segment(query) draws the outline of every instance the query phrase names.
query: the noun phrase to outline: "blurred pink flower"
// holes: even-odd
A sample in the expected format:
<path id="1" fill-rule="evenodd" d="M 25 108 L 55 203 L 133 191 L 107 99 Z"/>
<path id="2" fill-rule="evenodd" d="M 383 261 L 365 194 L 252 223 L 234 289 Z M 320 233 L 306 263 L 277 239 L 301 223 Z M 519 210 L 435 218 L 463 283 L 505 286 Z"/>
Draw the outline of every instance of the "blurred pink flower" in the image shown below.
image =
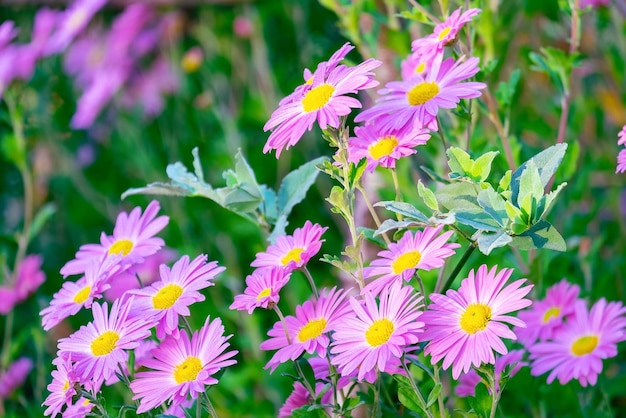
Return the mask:
<path id="1" fill-rule="evenodd" d="M 616 173 L 622 173 L 626 172 L 626 149 L 622 149 L 619 154 L 618 153 L 617 160 Z"/>
<path id="2" fill-rule="evenodd" d="M 17 269 L 15 281 L 6 284 L 0 287 L 0 314 L 6 314 L 12 310 L 14 306 L 27 299 L 30 295 L 34 293 L 45 280 L 45 274 L 41 271 L 42 257 L 39 255 L 27 255 L 22 261 Z"/>
<path id="3" fill-rule="evenodd" d="M 69 8 L 62 12 L 57 23 L 56 28 L 48 40 L 45 52 L 49 55 L 60 53 L 71 43 L 78 34 L 84 30 L 91 20 L 94 15 L 106 4 L 108 0 L 75 0 Z"/>
<path id="4" fill-rule="evenodd" d="M 12 392 L 23 384 L 33 367 L 33 362 L 30 358 L 22 357 L 9 365 L 6 371 L 0 371 L 0 398 L 6 398 L 12 394 Z"/>
<path id="5" fill-rule="evenodd" d="M 248 38 L 252 35 L 254 28 L 252 23 L 250 19 L 241 15 L 236 17 L 233 23 L 233 30 L 236 35 L 241 38 Z"/>
<path id="6" fill-rule="evenodd" d="M 528 365 L 528 363 L 523 361 L 522 360 L 525 350 L 513 350 L 505 354 L 496 358 L 494 368 L 496 383 L 496 391 L 500 392 L 500 381 L 502 377 L 502 374 L 507 367 L 511 366 L 509 370 L 508 377 L 512 377 L 523 367 Z M 458 380 L 458 384 L 455 388 L 454 392 L 457 396 L 462 397 L 475 396 L 475 392 L 476 386 L 482 381 L 474 369 L 472 369 L 466 373 L 461 374 Z M 488 389 L 491 394 L 491 388 L 488 388 Z"/>
<path id="7" fill-rule="evenodd" d="M 610 4 L 611 0 L 580 0 L 580 1 L 579 5 L 581 9 L 583 9 L 589 6 L 591 7 L 610 6 Z"/>

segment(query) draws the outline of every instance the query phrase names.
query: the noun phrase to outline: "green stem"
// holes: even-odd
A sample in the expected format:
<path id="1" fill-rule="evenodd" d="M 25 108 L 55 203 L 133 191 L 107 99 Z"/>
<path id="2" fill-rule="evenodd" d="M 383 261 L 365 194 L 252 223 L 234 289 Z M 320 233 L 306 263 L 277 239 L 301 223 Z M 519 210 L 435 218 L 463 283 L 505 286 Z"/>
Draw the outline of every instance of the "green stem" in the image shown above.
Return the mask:
<path id="1" fill-rule="evenodd" d="M 314 294 L 316 299 L 319 299 L 319 293 L 312 276 L 306 266 L 304 266 L 301 270 L 305 275 Z"/>
<path id="2" fill-rule="evenodd" d="M 497 388 L 496 381 L 495 370 L 494 370 L 492 375 L 490 372 L 489 377 L 490 383 L 492 390 L 492 402 L 491 407 L 490 418 L 495 418 L 496 413 L 500 396 L 500 391 L 495 389 Z"/>
<path id="3" fill-rule="evenodd" d="M 461 258 L 455 267 L 455 268 L 446 281 L 443 287 L 438 293 L 444 293 L 450 288 L 456 277 L 464 266 L 475 249 L 477 245 L 473 244 L 470 244 Z"/>
<path id="4" fill-rule="evenodd" d="M 443 127 L 439 118 L 439 116 L 436 116 L 437 126 L 438 124 L 438 129 L 437 131 L 440 137 L 444 148 L 444 152 L 447 151 L 448 147 L 447 142 L 445 138 L 445 135 L 443 131 Z"/>
<path id="5" fill-rule="evenodd" d="M 376 384 L 374 394 L 374 401 L 372 407 L 371 415 L 372 417 L 376 417 L 378 415 L 376 415 L 380 400 L 381 380 L 380 376 L 380 372 L 377 368 L 376 373 Z"/>
<path id="6" fill-rule="evenodd" d="M 365 190 L 361 185 L 357 185 L 356 187 L 361 193 L 367 206 L 370 213 L 377 227 L 379 229 L 382 224 L 374 208 L 369 199 Z M 385 233 L 380 234 L 388 246 L 391 242 Z"/>
<path id="7" fill-rule="evenodd" d="M 433 416 L 427 408 L 427 404 L 417 386 L 414 379 L 412 374 L 406 364 L 405 358 L 403 354 L 401 361 L 402 366 L 406 373 L 408 379 L 412 388 L 415 393 L 422 408 L 425 412 L 429 418 L 433 418 Z"/>
<path id="8" fill-rule="evenodd" d="M 395 199 L 399 202 L 402 201 L 402 197 L 398 179 L 396 171 L 394 168 L 389 169 L 391 173 L 395 191 L 396 195 Z M 398 214 L 397 213 L 397 218 L 398 220 L 402 220 L 402 215 Z"/>
<path id="9" fill-rule="evenodd" d="M 438 398 L 438 405 L 440 414 L 440 418 L 445 418 L 445 407 L 443 397 L 443 391 L 442 389 L 439 393 Z M 440 373 L 441 368 L 440 368 L 438 364 L 437 363 L 434 367 L 434 380 L 435 384 L 441 384 Z"/>
<path id="10" fill-rule="evenodd" d="M 203 396 L 205 397 L 207 410 L 212 418 L 218 418 L 218 415 L 211 402 L 208 395 L 205 390 L 205 392 L 203 392 Z"/>
<path id="11" fill-rule="evenodd" d="M 288 343 L 291 344 L 291 340 L 286 323 L 286 322 L 281 310 L 279 309 L 278 305 L 274 305 L 273 309 L 276 313 L 283 327 Z"/>

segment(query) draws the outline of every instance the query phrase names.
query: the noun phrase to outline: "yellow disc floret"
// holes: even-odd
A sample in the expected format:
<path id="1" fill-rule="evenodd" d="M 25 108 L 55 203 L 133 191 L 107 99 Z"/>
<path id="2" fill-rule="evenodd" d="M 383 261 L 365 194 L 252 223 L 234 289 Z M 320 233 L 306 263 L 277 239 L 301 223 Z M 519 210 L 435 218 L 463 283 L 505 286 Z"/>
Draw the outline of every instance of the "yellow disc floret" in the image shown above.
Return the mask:
<path id="1" fill-rule="evenodd" d="M 92 341 L 91 346 L 91 350 L 94 356 L 102 356 L 107 355 L 116 348 L 116 344 L 120 337 L 118 333 L 114 331 L 106 331 Z"/>
<path id="2" fill-rule="evenodd" d="M 183 288 L 175 283 L 170 283 L 160 289 L 152 298 L 153 307 L 160 310 L 167 309 L 171 308 L 176 302 L 183 292 Z"/>
<path id="3" fill-rule="evenodd" d="M 436 82 L 421 82 L 412 88 L 407 94 L 407 98 L 408 102 L 411 106 L 415 106 L 422 105 L 435 97 L 440 92 L 439 87 Z"/>
<path id="4" fill-rule="evenodd" d="M 335 90 L 334 86 L 327 84 L 321 84 L 313 88 L 305 95 L 301 102 L 303 106 L 304 111 L 308 113 L 309 112 L 318 110 L 326 105 L 330 99 Z"/>
<path id="5" fill-rule="evenodd" d="M 178 384 L 195 380 L 198 374 L 202 369 L 202 365 L 200 359 L 194 356 L 188 356 L 183 362 L 176 366 L 173 372 L 173 375 L 176 382 Z"/>
<path id="6" fill-rule="evenodd" d="M 366 340 L 369 345 L 373 347 L 376 347 L 386 343 L 389 340 L 395 329 L 394 324 L 388 319 L 384 318 L 375 321 L 368 329 L 365 334 Z"/>
<path id="7" fill-rule="evenodd" d="M 491 308 L 486 305 L 478 303 L 471 304 L 467 307 L 460 320 L 460 327 L 469 334 L 474 334 L 485 329 L 491 319 L 492 313 Z"/>

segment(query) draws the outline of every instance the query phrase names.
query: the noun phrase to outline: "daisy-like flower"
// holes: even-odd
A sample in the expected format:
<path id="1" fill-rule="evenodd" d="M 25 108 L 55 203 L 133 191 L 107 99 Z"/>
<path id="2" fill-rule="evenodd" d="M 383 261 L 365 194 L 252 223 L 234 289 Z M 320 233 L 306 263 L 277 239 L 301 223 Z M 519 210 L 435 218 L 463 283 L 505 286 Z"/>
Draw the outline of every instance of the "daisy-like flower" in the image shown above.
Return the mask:
<path id="1" fill-rule="evenodd" d="M 178 331 L 179 315 L 190 316 L 189 306 L 194 303 L 204 301 L 205 297 L 199 291 L 207 287 L 214 285 L 213 281 L 218 274 L 224 271 L 225 267 L 219 267 L 215 261 L 207 263 L 207 255 L 201 254 L 190 263 L 189 256 L 185 255 L 172 266 L 171 270 L 165 265 L 160 265 L 160 272 L 161 280 L 144 289 L 130 291 L 129 294 L 134 295 L 134 308 L 142 315 L 149 316 L 158 322 L 156 329 L 157 337 L 162 340 L 166 334 L 172 334 L 176 336 Z"/>
<path id="2" fill-rule="evenodd" d="M 92 309 L 94 320 L 68 337 L 58 341 L 59 357 L 69 358 L 73 361 L 76 374 L 81 382 L 92 381 L 93 388 L 97 391 L 104 380 L 108 379 L 118 370 L 118 366 L 129 360 L 127 351 L 136 348 L 142 340 L 150 336 L 150 329 L 155 323 L 146 318 L 139 316 L 128 319 L 133 301 L 132 297 L 114 301 L 109 314 L 107 302 L 102 305 L 94 302 Z"/>
<path id="3" fill-rule="evenodd" d="M 66 11 L 62 13 L 59 19 L 57 28 L 48 41 L 46 52 L 49 55 L 58 53 L 63 51 L 72 41 L 88 24 L 92 18 L 107 2 L 107 0 L 75 0 L 72 4 Z"/>
<path id="4" fill-rule="evenodd" d="M 473 17 L 479 13 L 482 9 L 470 9 L 465 12 L 461 13 L 461 7 L 452 13 L 445 21 L 436 25 L 432 34 L 425 37 L 417 39 L 412 42 L 412 51 L 426 55 L 442 53 L 444 47 L 452 44 L 455 42 L 459 32 L 465 24 L 471 21 Z"/>
<path id="5" fill-rule="evenodd" d="M 164 245 L 164 240 L 153 236 L 166 226 L 169 221 L 167 216 L 156 217 L 160 207 L 158 201 L 152 201 L 147 207 L 143 215 L 140 207 L 135 207 L 128 215 L 125 211 L 118 215 L 112 237 L 102 233 L 99 244 L 88 244 L 81 246 L 74 259 L 65 264 L 60 271 L 64 277 L 75 274 L 80 274 L 84 272 L 90 260 L 95 259 L 99 261 L 103 260 L 106 255 L 117 255 L 121 257 L 121 263 L 129 267 L 134 264 L 142 263 L 144 258 L 158 252 Z"/>
<path id="6" fill-rule="evenodd" d="M 51 362 L 56 365 L 57 369 L 52 371 L 52 382 L 48 384 L 47 389 L 50 393 L 42 405 L 48 406 L 44 413 L 45 416 L 50 415 L 54 417 L 58 415 L 63 407 L 71 405 L 72 397 L 77 393 L 73 385 L 79 382 L 74 372 L 71 360 L 59 357 Z"/>
<path id="7" fill-rule="evenodd" d="M 496 384 L 496 392 L 500 392 L 500 382 L 502 378 L 502 374 L 507 367 L 511 366 L 508 372 L 509 378 L 513 377 L 521 368 L 529 364 L 526 362 L 522 361 L 524 350 L 513 350 L 505 354 L 496 358 L 494 368 Z M 474 397 L 476 387 L 482 380 L 473 368 L 469 372 L 461 374 L 458 384 L 455 389 L 455 394 L 460 397 Z M 492 389 L 488 387 L 489 393 Z"/>
<path id="8" fill-rule="evenodd" d="M 427 71 L 431 66 L 431 62 L 433 61 L 433 58 L 415 52 L 408 55 L 406 59 L 401 62 L 401 76 L 403 80 L 407 80 L 411 78 L 416 75 L 421 75 L 422 77 L 426 77 Z"/>
<path id="9" fill-rule="evenodd" d="M 9 365 L 6 371 L 0 371 L 0 398 L 6 398 L 13 393 L 13 391 L 22 385 L 33 368 L 34 364 L 32 360 L 26 357 L 22 357 Z"/>
<path id="10" fill-rule="evenodd" d="M 378 306 L 374 297 L 371 293 L 364 293 L 362 302 L 353 297 L 349 299 L 354 315 L 348 314 L 335 326 L 334 340 L 331 346 L 332 357 L 331 362 L 337 366 L 343 376 L 349 375 L 358 369 L 357 379 L 362 381 L 369 372 L 376 370 L 387 371 L 394 362 L 401 358 L 405 351 L 418 342 L 418 336 L 423 330 L 424 323 L 418 320 L 422 313 L 420 303 L 422 298 L 411 287 L 403 286 L 401 282 L 397 282 L 383 290 L 380 296 Z"/>
<path id="11" fill-rule="evenodd" d="M 427 142 L 430 137 L 427 129 L 414 129 L 408 126 L 398 130 L 396 129 L 382 128 L 377 125 L 365 125 L 367 126 L 357 127 L 354 130 L 356 137 L 349 138 L 348 145 L 349 162 L 357 163 L 363 158 L 367 158 L 367 168 L 371 173 L 379 165 L 386 168 L 394 168 L 396 161 L 402 157 L 414 154 L 417 152 L 414 148 Z"/>
<path id="12" fill-rule="evenodd" d="M 516 328 L 515 331 L 519 341 L 527 348 L 533 344 L 538 340 L 543 341 L 553 338 L 556 331 L 563 326 L 565 320 L 574 314 L 574 306 L 580 291 L 580 287 L 576 285 L 571 284 L 563 278 L 560 282 L 552 286 L 547 290 L 545 299 L 534 303 L 530 309 L 519 312 L 518 317 L 527 324 L 525 328 Z"/>
<path id="13" fill-rule="evenodd" d="M 443 369 L 448 369 L 452 364 L 452 374 L 454 379 L 458 379 L 462 371 L 467 373 L 472 366 L 479 367 L 482 363 L 495 364 L 494 350 L 500 354 L 506 354 L 508 350 L 500 338 L 516 339 L 515 335 L 504 323 L 508 323 L 517 326 L 524 326 L 523 321 L 507 314 L 529 306 L 533 301 L 524 298 L 532 289 L 532 285 L 521 287 L 527 280 L 522 278 L 505 287 L 513 269 L 502 269 L 499 273 L 495 265 L 490 271 L 486 265 L 481 265 L 476 273 L 471 269 L 467 278 L 463 280 L 458 291 L 448 290 L 445 295 L 437 294 L 430 294 L 432 303 L 428 305 L 428 310 L 421 316 L 426 325 L 422 340 L 430 340 L 424 352 L 431 355 L 431 363 L 435 364 L 444 358 Z"/>
<path id="14" fill-rule="evenodd" d="M 368 88 L 374 87 L 379 84 L 373 77 L 372 70 L 381 65 L 381 60 L 369 59 L 354 67 L 338 66 L 332 67 L 336 63 L 330 62 L 320 63 L 312 76 L 312 82 L 308 88 L 300 88 L 300 94 L 291 96 L 288 102 L 282 102 L 274 112 L 264 127 L 264 131 L 272 130 L 263 151 L 267 153 L 274 149 L 278 158 L 283 149 L 296 144 L 305 132 L 312 129 L 313 124 L 317 121 L 321 129 L 338 128 L 340 124 L 340 117 L 348 115 L 352 108 L 360 108 L 361 104 L 356 98 L 347 96 Z M 328 71 L 329 67 L 333 69 Z"/>
<path id="15" fill-rule="evenodd" d="M 618 140 L 617 144 L 620 145 L 626 145 L 626 125 L 624 125 L 621 130 L 618 134 Z"/>
<path id="16" fill-rule="evenodd" d="M 131 382 L 130 387 L 134 394 L 133 400 L 141 400 L 136 413 L 142 413 L 155 408 L 168 400 L 173 405 L 181 404 L 189 395 L 194 399 L 201 393 L 205 391 L 205 386 L 217 384 L 218 380 L 212 376 L 223 368 L 237 363 L 232 357 L 236 355 L 237 351 L 226 351 L 229 346 L 228 340 L 232 335 L 224 337 L 224 328 L 219 317 L 210 323 L 208 316 L 205 323 L 199 331 L 194 332 L 190 339 L 185 330 L 180 332 L 180 338 L 169 336 L 152 352 L 154 359 L 149 359 L 144 362 L 145 366 L 153 370 L 137 373 L 135 381 Z"/>
<path id="17" fill-rule="evenodd" d="M 355 119 L 356 122 L 372 122 L 398 129 L 408 125 L 418 129 L 426 127 L 432 130 L 437 130 L 436 118 L 439 108 L 451 109 L 456 108 L 461 99 L 475 98 L 480 96 L 480 90 L 487 86 L 482 82 L 462 82 L 475 75 L 479 70 L 478 65 L 479 59 L 462 57 L 457 61 L 450 57 L 441 62 L 441 58 L 433 60 L 425 75 L 417 74 L 406 81 L 393 81 L 386 84 L 385 88 L 378 91 L 381 96 L 373 107 L 360 113 Z"/>
<path id="18" fill-rule="evenodd" d="M 345 43 L 342 47 L 333 54 L 328 61 L 324 61 L 318 64 L 318 68 L 324 66 L 325 71 L 322 75 L 325 77 L 336 68 L 349 52 L 355 48 L 349 43 Z M 303 77 L 305 84 L 298 86 L 294 91 L 294 92 L 282 99 L 279 103 L 280 106 L 291 102 L 297 99 L 304 92 L 312 86 L 314 73 L 307 68 L 305 68 L 303 72 Z M 341 66 L 346 68 L 345 66 Z"/>
<path id="19" fill-rule="evenodd" d="M 263 350 L 278 350 L 264 368 L 271 368 L 272 373 L 278 365 L 289 360 L 295 360 L 305 352 L 310 353 L 316 352 L 319 357 L 326 357 L 327 351 L 330 341 L 328 333 L 351 310 L 345 302 L 345 292 L 333 288 L 322 290 L 318 301 L 307 301 L 303 304 L 296 307 L 296 316 L 286 316 L 285 320 L 288 336 L 286 334 L 282 321 L 278 321 L 268 333 L 271 338 L 263 342 L 259 347 Z"/>
<path id="20" fill-rule="evenodd" d="M 282 288 L 290 279 L 290 273 L 286 273 L 281 267 L 272 267 L 268 268 L 256 269 L 253 273 L 246 278 L 246 288 L 243 294 L 235 296 L 234 301 L 228 309 L 235 310 L 246 310 L 250 315 L 255 308 L 272 309 L 274 305 L 278 303 L 279 299 L 279 292 Z"/>
<path id="21" fill-rule="evenodd" d="M 531 373 L 534 377 L 550 371 L 546 382 L 551 383 L 557 378 L 562 385 L 573 379 L 578 379 L 582 386 L 596 385 L 598 375 L 602 370 L 602 360 L 612 357 L 617 356 L 617 343 L 626 340 L 626 308 L 619 302 L 611 302 L 607 303 L 605 299 L 601 299 L 588 310 L 585 302 L 580 300 L 576 303 L 574 316 L 561 331 L 557 333 L 552 341 L 540 342 L 530 348 Z"/>
<path id="22" fill-rule="evenodd" d="M 328 228 L 322 227 L 318 224 L 313 224 L 307 220 L 302 228 L 296 228 L 291 236 L 278 236 L 275 244 L 269 246 L 265 252 L 258 253 L 255 259 L 250 265 L 254 267 L 272 267 L 277 266 L 283 268 L 286 272 L 290 272 L 301 267 L 305 266 L 312 257 L 319 252 L 322 242 L 321 236 Z"/>
<path id="23" fill-rule="evenodd" d="M 618 153 L 617 160 L 616 173 L 622 173 L 626 172 L 626 149 L 622 149 L 619 154 Z"/>
<path id="24" fill-rule="evenodd" d="M 76 402 L 68 407 L 63 413 L 63 418 L 83 418 L 87 416 L 92 410 L 95 406 L 86 398 L 80 397 Z"/>
<path id="25" fill-rule="evenodd" d="M 364 278 L 380 277 L 371 282 L 364 288 L 362 292 L 372 292 L 375 296 L 384 288 L 393 282 L 404 280 L 409 281 L 414 275 L 417 269 L 429 270 L 443 266 L 444 259 L 454 254 L 454 249 L 461 246 L 456 243 L 446 243 L 454 231 L 448 231 L 440 234 L 443 224 L 436 227 L 427 227 L 422 231 L 416 231 L 414 235 L 411 231 L 407 231 L 397 243 L 391 243 L 388 250 L 384 250 L 378 253 L 379 258 L 375 260 L 367 267 L 363 271 Z"/>
<path id="26" fill-rule="evenodd" d="M 111 274 L 116 274 L 120 266 L 114 261 L 101 264 L 92 259 L 87 265 L 85 271 L 85 275 L 76 282 L 64 282 L 60 290 L 54 294 L 49 306 L 45 308 L 41 311 L 43 329 L 47 331 L 58 324 L 64 319 L 77 313 L 83 308 L 90 308 L 94 300 L 100 298 L 103 292 L 109 288 L 108 279 Z"/>
<path id="27" fill-rule="evenodd" d="M 301 383 L 296 381 L 293 386 L 293 390 L 286 400 L 282 407 L 278 410 L 278 418 L 287 418 L 291 417 L 294 410 L 310 404 L 312 403 L 312 400 L 308 390 Z"/>

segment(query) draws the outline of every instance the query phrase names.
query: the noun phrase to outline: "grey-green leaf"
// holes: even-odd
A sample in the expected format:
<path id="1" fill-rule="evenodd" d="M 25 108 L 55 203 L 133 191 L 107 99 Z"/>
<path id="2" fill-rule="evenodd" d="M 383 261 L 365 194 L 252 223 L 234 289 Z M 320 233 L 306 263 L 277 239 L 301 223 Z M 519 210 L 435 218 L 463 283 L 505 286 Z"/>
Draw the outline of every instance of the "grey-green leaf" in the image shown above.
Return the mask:
<path id="1" fill-rule="evenodd" d="M 545 187 L 558 168 L 565 154 L 567 148 L 567 144 L 556 144 L 540 152 L 524 163 L 511 175 L 511 182 L 510 186 L 512 191 L 511 201 L 517 202 L 520 185 L 520 178 L 526 167 L 529 161 L 532 159 L 539 172 L 542 185 Z"/>
<path id="2" fill-rule="evenodd" d="M 283 215 L 288 216 L 295 205 L 302 201 L 305 197 L 307 192 L 315 180 L 319 172 L 316 165 L 328 159 L 325 157 L 321 157 L 304 164 L 297 169 L 289 173 L 283 180 L 278 192 L 278 207 L 279 215 Z"/>
<path id="3" fill-rule="evenodd" d="M 502 247 L 508 244 L 512 241 L 512 237 L 506 234 L 504 230 L 493 232 L 489 232 L 481 231 L 477 236 L 477 240 L 480 251 L 485 255 L 489 255 L 492 250 L 499 247 Z"/>

